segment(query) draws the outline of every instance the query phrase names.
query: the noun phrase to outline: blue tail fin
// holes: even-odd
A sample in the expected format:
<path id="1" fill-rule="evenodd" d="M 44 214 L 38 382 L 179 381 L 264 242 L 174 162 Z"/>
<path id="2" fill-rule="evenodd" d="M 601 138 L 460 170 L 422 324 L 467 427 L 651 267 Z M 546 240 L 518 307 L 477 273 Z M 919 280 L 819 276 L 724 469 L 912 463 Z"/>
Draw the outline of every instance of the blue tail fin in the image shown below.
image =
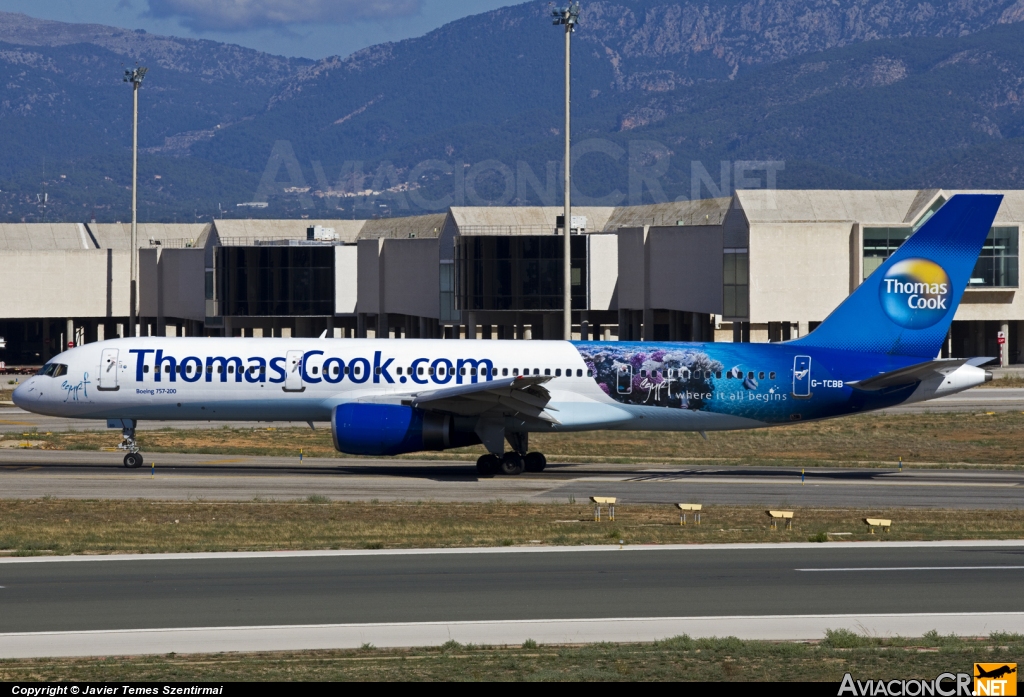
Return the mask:
<path id="1" fill-rule="evenodd" d="M 874 272 L 813 332 L 790 343 L 802 346 L 932 358 L 938 354 L 1002 200 L 1000 195 L 960 194 L 952 197 L 880 267 Z"/>

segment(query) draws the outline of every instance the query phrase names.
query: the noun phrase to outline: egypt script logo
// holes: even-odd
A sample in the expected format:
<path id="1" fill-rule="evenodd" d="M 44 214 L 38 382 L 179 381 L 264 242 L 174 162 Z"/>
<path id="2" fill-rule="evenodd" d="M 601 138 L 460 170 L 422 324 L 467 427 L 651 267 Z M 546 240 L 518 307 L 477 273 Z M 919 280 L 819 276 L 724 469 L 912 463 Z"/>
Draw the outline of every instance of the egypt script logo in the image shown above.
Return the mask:
<path id="1" fill-rule="evenodd" d="M 944 269 L 934 262 L 923 258 L 909 258 L 894 264 L 882 278 L 879 291 L 881 304 L 887 316 L 898 325 L 910 329 L 924 329 L 937 323 L 949 312 L 952 287 L 948 275 Z"/>

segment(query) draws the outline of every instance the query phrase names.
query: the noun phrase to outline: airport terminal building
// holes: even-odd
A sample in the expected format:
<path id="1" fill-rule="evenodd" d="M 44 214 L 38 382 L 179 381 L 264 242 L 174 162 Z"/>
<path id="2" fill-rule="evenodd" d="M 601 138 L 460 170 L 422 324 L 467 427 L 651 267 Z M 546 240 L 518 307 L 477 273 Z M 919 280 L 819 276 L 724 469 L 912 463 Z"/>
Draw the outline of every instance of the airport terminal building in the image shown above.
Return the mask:
<path id="1" fill-rule="evenodd" d="M 169 336 L 333 336 L 433 337 L 455 339 L 561 339 L 563 227 L 560 207 L 454 207 L 440 214 L 370 220 L 269 220 L 219 219 L 207 224 L 139 224 L 139 333 Z M 570 223 L 573 338 L 660 341 L 780 341 L 807 334 L 956 191 L 936 190 L 740 190 L 732 197 L 642 206 L 575 208 Z M 6 340 L 0 360 L 8 366 L 38 366 L 66 346 L 123 335 L 129 312 L 129 225 L 84 223 L 0 224 L 0 336 Z M 1018 295 L 1021 229 L 1024 224 L 1024 191 L 1003 191 L 1004 199 L 942 352 L 949 356 L 999 356 L 1004 364 L 1023 362 L 1024 302 Z"/>

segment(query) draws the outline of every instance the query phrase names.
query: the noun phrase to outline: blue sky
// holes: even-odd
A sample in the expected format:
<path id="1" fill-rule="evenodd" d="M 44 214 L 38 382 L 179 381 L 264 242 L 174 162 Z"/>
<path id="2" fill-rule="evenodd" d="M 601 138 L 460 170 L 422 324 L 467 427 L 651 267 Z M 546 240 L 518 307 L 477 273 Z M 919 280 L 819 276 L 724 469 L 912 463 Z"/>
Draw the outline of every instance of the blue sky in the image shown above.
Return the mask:
<path id="1" fill-rule="evenodd" d="M 0 0 L 0 10 L 23 13 L 39 18 L 78 23 L 96 23 L 176 36 L 210 39 L 237 44 L 281 55 L 317 58 L 332 55 L 346 55 L 369 45 L 418 36 L 455 19 L 518 3 L 517 0 Z"/>

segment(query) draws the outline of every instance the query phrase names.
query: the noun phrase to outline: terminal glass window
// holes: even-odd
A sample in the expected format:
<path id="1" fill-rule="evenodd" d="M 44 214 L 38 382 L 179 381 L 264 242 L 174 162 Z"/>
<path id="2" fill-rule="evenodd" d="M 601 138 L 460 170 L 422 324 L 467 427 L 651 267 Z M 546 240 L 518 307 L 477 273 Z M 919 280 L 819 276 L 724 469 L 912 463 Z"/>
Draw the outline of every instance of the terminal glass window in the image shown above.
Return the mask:
<path id="1" fill-rule="evenodd" d="M 863 275 L 865 279 L 888 259 L 888 258 L 913 232 L 912 227 L 865 227 L 863 235 Z"/>
<path id="2" fill-rule="evenodd" d="M 723 258 L 723 284 L 724 316 L 728 318 L 745 318 L 749 316 L 749 257 L 747 248 L 725 248 Z"/>
<path id="3" fill-rule="evenodd" d="M 1019 231 L 1018 227 L 1000 226 L 991 229 L 982 249 L 976 265 L 970 279 L 970 287 L 1018 287 L 1018 261 Z"/>
<path id="4" fill-rule="evenodd" d="M 456 241 L 456 301 L 458 310 L 563 310 L 563 236 L 547 235 L 543 236 L 463 236 Z M 573 309 L 587 309 L 587 282 L 586 273 L 587 238 L 584 234 L 570 237 L 571 261 L 571 296 Z"/>
<path id="5" fill-rule="evenodd" d="M 969 287 L 983 288 L 988 287 L 1018 287 L 1019 275 L 1019 228 L 1015 226 L 998 226 L 990 229 L 969 282 Z M 864 227 L 863 260 L 864 278 L 868 277 L 871 273 L 885 262 L 912 233 L 914 229 L 907 227 Z"/>
<path id="6" fill-rule="evenodd" d="M 221 314 L 229 316 L 278 316 L 333 315 L 335 298 L 334 279 L 334 248 L 330 246 L 263 246 L 259 247 L 220 247 L 216 249 L 216 288 Z"/>
<path id="7" fill-rule="evenodd" d="M 459 313 L 455 308 L 455 294 L 454 265 L 452 262 L 442 261 L 439 269 L 440 307 L 440 314 L 439 318 L 441 322 L 460 322 L 460 317 Z"/>

